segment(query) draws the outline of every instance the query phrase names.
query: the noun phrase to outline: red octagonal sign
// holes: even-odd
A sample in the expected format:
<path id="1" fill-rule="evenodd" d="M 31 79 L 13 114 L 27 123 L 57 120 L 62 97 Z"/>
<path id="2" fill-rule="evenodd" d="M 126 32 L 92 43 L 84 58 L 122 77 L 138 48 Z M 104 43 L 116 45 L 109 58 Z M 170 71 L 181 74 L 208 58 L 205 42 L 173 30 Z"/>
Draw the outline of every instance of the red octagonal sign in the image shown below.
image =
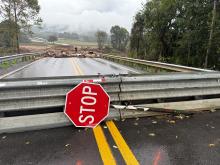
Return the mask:
<path id="1" fill-rule="evenodd" d="M 65 108 L 64 112 L 73 123 L 76 127 L 88 127 L 93 128 L 96 126 L 108 116 L 109 110 L 110 99 L 108 95 L 105 91 L 100 84 L 86 83 L 83 82 L 78 85 L 66 94 L 66 101 Z"/>

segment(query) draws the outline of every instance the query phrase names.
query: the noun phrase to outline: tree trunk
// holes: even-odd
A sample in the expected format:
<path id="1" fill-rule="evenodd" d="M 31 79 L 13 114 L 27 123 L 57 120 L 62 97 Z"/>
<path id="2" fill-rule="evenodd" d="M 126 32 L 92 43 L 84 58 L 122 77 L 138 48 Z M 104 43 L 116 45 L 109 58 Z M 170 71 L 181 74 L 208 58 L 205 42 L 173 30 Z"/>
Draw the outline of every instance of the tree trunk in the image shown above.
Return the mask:
<path id="1" fill-rule="evenodd" d="M 9 9 L 8 12 L 8 16 L 7 16 L 9 20 L 9 25 L 8 30 L 10 35 L 9 35 L 11 39 L 10 40 L 10 47 L 12 47 L 12 51 L 14 52 L 15 51 L 14 46 L 14 39 L 13 30 L 12 26 L 13 28 L 12 17 L 12 13 L 11 0 L 9 0 L 9 7 L 8 5 Z"/>
<path id="2" fill-rule="evenodd" d="M 208 59 L 210 54 L 212 43 L 213 35 L 214 27 L 216 16 L 216 10 L 217 0 L 214 0 L 213 8 L 212 19 L 210 30 L 210 32 L 208 44 L 207 51 L 206 53 L 204 67 L 207 68 L 208 66 Z"/>
<path id="3" fill-rule="evenodd" d="M 19 31 L 18 27 L 19 29 L 18 24 L 17 11 L 16 4 L 15 0 L 13 2 L 14 8 L 14 12 L 15 26 L 15 31 L 16 45 L 17 53 L 19 54 L 20 53 L 19 42 Z"/>

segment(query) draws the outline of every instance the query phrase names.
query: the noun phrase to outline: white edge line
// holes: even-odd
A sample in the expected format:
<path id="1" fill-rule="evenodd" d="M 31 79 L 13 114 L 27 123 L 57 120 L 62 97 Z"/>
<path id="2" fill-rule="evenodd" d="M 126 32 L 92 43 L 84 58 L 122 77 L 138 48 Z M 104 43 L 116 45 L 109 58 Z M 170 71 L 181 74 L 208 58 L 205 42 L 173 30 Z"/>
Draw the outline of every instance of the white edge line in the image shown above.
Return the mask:
<path id="1" fill-rule="evenodd" d="M 123 69 L 133 72 L 139 74 L 140 72 L 133 70 L 132 71 L 129 67 L 125 66 L 122 65 L 111 61 L 110 60 L 102 59 L 103 60 L 107 61 L 111 64 Z"/>
<path id="2" fill-rule="evenodd" d="M 42 59 L 41 57 L 41 59 L 34 61 L 20 68 L 19 68 L 16 70 L 10 72 L 1 76 L 0 75 L 0 79 L 2 79 L 15 73 L 26 68 L 27 67 L 38 61 Z"/>

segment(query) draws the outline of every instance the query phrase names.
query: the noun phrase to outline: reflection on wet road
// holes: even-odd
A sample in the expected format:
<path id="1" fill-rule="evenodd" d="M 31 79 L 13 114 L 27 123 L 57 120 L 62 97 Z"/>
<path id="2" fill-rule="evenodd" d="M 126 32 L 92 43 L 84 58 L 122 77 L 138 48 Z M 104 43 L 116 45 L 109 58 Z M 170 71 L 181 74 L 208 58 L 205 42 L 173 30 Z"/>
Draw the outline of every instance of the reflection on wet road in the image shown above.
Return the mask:
<path id="1" fill-rule="evenodd" d="M 103 59 L 96 58 L 92 59 L 86 58 L 82 58 L 80 59 L 76 59 L 78 64 L 85 73 L 87 75 L 93 75 L 98 73 L 105 74 L 124 74 L 133 73 L 137 73 L 139 72 L 132 68 L 131 68 L 107 61 Z"/>
<path id="2" fill-rule="evenodd" d="M 33 64 L 5 78 L 20 78 L 39 77 L 44 77 L 61 76 L 69 76 L 73 75 L 72 66 L 68 59 L 61 59 L 63 60 L 56 58 L 44 58 L 34 62 Z"/>
<path id="3" fill-rule="evenodd" d="M 95 58 L 97 59 L 89 58 L 44 58 L 35 62 L 31 65 L 11 75 L 6 77 L 7 78 L 20 78 L 39 77 L 43 77 L 64 76 L 73 76 L 78 74 L 74 71 L 74 69 L 75 65 L 74 65 L 73 61 L 79 65 L 79 66 L 83 71 L 86 75 L 95 75 L 99 73 L 102 74 L 123 74 L 134 73 L 138 73 L 138 71 L 134 69 L 114 63 L 101 59 Z"/>

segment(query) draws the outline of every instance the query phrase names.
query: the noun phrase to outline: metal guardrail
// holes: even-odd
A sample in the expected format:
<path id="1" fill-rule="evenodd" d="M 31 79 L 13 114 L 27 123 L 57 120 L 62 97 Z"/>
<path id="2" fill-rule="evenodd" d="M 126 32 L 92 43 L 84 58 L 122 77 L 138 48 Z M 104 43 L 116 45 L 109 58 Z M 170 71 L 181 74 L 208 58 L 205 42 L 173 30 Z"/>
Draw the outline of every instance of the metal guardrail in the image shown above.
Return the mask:
<path id="1" fill-rule="evenodd" d="M 158 99 L 176 98 L 198 96 L 203 96 L 216 95 L 220 94 L 220 73 L 216 72 L 217 73 L 178 73 L 154 75 L 140 75 L 130 76 L 126 75 L 113 77 L 109 75 L 105 76 L 106 82 L 101 83 L 104 88 L 110 96 L 112 102 L 131 102 Z M 27 79 L 14 79 L 0 80 L 0 112 L 21 110 L 38 109 L 64 106 L 66 93 L 79 83 L 84 79 L 89 79 L 98 78 L 98 76 L 84 76 L 82 77 L 37 78 Z"/>
<path id="2" fill-rule="evenodd" d="M 124 104 L 135 103 L 157 108 L 170 107 L 174 109 L 178 109 L 178 107 L 183 107 L 180 111 L 194 107 L 195 108 L 207 109 L 220 107 L 220 73 L 212 71 L 169 64 L 155 62 L 108 55 L 103 55 L 106 57 L 154 67 L 173 71 L 190 72 L 198 72 L 196 73 L 177 73 L 134 75 L 105 75 L 105 82 L 101 83 L 104 88 L 111 97 L 111 103 L 117 104 L 126 103 Z M 94 76 L 63 77 L 41 78 L 17 79 L 0 79 L 0 133 L 16 132 L 28 130 L 33 130 L 57 127 L 72 125 L 62 112 L 53 111 L 48 113 L 48 108 L 63 108 L 65 103 L 65 94 L 83 80 L 88 79 L 96 79 L 100 77 L 96 75 Z M 128 110 L 123 110 L 111 108 L 110 113 L 107 120 L 138 117 L 159 115 L 167 113 L 155 112 L 148 112 Z M 25 54 L 2 57 L 0 57 L 0 62 L 7 61 L 28 56 L 40 56 L 42 53 L 28 53 L 30 54 Z M 181 102 L 167 103 L 165 99 L 172 99 L 174 98 Z M 157 100 L 163 102 L 159 104 L 150 104 L 152 100 Z M 200 98 L 200 100 L 193 100 L 194 97 Z M 184 102 L 186 97 L 188 97 L 188 101 Z M 207 99 L 210 95 L 212 99 Z"/>
<path id="3" fill-rule="evenodd" d="M 206 109 L 219 108 L 220 106 L 220 72 L 204 73 L 200 73 L 175 73 L 139 75 L 120 75 L 116 76 L 112 75 L 105 75 L 105 80 L 107 81 L 101 83 L 104 88 L 110 96 L 112 104 L 123 103 L 133 103 L 137 102 L 142 105 L 159 108 L 168 108 L 180 110 L 180 112 L 192 108 Z M 96 79 L 100 76 L 94 76 L 63 77 L 43 78 L 15 79 L 0 79 L 0 133 L 16 132 L 29 130 L 33 130 L 71 125 L 71 124 L 63 112 L 58 111 L 47 112 L 48 108 L 57 108 L 62 110 L 64 106 L 66 93 L 83 80 L 90 79 Z M 123 110 L 111 108 L 107 120 L 128 118 L 137 117 L 161 115 L 166 113 L 146 111 Z M 166 102 L 166 100 L 171 98 L 175 98 L 179 101 L 175 103 Z M 155 100 L 159 99 L 161 103 L 153 104 L 149 104 L 149 101 Z M 195 100 L 195 97 L 199 98 L 201 100 Z M 32 112 L 27 115 L 23 115 L 28 112 Z M 11 116 L 10 117 L 9 113 L 16 114 Z M 186 96 L 188 101 L 184 101 Z"/>
<path id="4" fill-rule="evenodd" d="M 106 54 L 102 54 L 103 59 L 104 58 L 111 59 L 115 59 L 128 62 L 139 64 L 147 66 L 151 66 L 151 67 L 164 69 L 168 71 L 186 72 L 215 72 L 212 70 L 202 69 L 198 68 L 190 67 L 179 65 L 164 63 L 160 62 L 150 61 L 145 60 L 137 59 L 126 57 L 119 56 Z"/>
<path id="5" fill-rule="evenodd" d="M 8 61 L 10 61 L 21 58 L 25 57 L 36 56 L 40 56 L 44 53 L 40 52 L 32 52 L 34 53 L 29 53 L 19 54 L 4 56 L 0 57 L 0 63 Z"/>

